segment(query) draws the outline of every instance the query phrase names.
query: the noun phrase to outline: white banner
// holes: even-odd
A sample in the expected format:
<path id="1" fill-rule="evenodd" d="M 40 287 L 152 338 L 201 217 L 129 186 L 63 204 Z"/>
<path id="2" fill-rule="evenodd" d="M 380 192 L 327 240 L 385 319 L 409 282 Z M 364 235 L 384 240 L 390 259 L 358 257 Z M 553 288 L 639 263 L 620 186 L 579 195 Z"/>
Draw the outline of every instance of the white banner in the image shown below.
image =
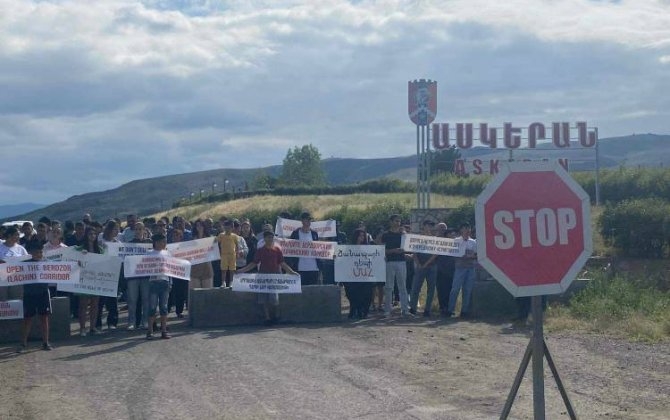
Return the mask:
<path id="1" fill-rule="evenodd" d="M 149 253 L 153 249 L 153 245 L 150 243 L 134 243 L 112 242 L 106 242 L 105 247 L 106 249 L 104 253 L 109 256 L 119 257 L 123 259 L 127 256 L 144 255 Z"/>
<path id="2" fill-rule="evenodd" d="M 0 261 L 3 261 L 10 264 L 17 263 L 31 259 L 32 257 L 29 253 L 28 255 L 22 256 L 10 256 L 0 257 Z"/>
<path id="3" fill-rule="evenodd" d="M 79 266 L 74 262 L 57 262 L 39 261 L 37 262 L 29 262 L 9 263 L 0 265 L 0 287 L 5 286 L 13 286 L 38 283 L 47 283 L 59 284 L 68 283 L 73 284 L 79 280 L 80 272 Z"/>
<path id="4" fill-rule="evenodd" d="M 239 292 L 274 293 L 296 294 L 301 292 L 301 280 L 299 275 L 282 274 L 248 273 L 234 274 L 232 285 L 232 290 Z"/>
<path id="5" fill-rule="evenodd" d="M 275 238 L 276 242 L 278 242 L 284 256 L 285 257 L 304 257 L 322 259 L 333 259 L 334 254 L 337 243 L 335 242 L 319 241 L 304 241 L 288 239 Z"/>
<path id="6" fill-rule="evenodd" d="M 219 249 L 215 237 L 210 237 L 183 242 L 172 243 L 167 245 L 167 249 L 173 257 L 189 261 L 193 265 L 218 260 L 220 259 Z"/>
<path id="7" fill-rule="evenodd" d="M 334 262 L 335 278 L 335 282 L 386 282 L 385 246 L 379 245 L 338 245 L 336 249 Z"/>
<path id="8" fill-rule="evenodd" d="M 463 245 L 462 241 L 450 238 L 438 237 L 413 234 L 403 234 L 402 239 L 401 246 L 403 250 L 412 253 L 418 253 L 442 255 L 457 257 L 462 257 L 465 253 L 465 248 Z"/>
<path id="9" fill-rule="evenodd" d="M 275 230 L 275 234 L 280 237 L 289 238 L 292 232 L 302 227 L 302 222 L 299 220 L 286 219 L 279 217 L 277 220 Z M 336 221 L 331 219 L 330 220 L 318 221 L 312 221 L 310 225 L 311 229 L 317 232 L 320 238 L 337 237 L 336 226 Z"/>
<path id="10" fill-rule="evenodd" d="M 0 301 L 0 320 L 21 319 L 24 317 L 23 306 L 22 300 L 11 300 L 9 301 Z"/>
<path id="11" fill-rule="evenodd" d="M 126 278 L 141 277 L 145 277 L 161 275 L 178 278 L 190 281 L 190 276 L 191 264 L 189 261 L 172 257 L 159 255 L 144 255 L 142 256 L 127 256 L 124 260 L 124 274 Z"/>
<path id="12" fill-rule="evenodd" d="M 120 258 L 102 254 L 88 253 L 83 253 L 70 247 L 63 254 L 63 258 L 70 261 L 76 261 L 81 267 L 81 274 L 78 282 L 73 284 L 57 284 L 57 290 L 62 291 L 99 296 L 118 297 L 118 285 L 122 262 Z"/>

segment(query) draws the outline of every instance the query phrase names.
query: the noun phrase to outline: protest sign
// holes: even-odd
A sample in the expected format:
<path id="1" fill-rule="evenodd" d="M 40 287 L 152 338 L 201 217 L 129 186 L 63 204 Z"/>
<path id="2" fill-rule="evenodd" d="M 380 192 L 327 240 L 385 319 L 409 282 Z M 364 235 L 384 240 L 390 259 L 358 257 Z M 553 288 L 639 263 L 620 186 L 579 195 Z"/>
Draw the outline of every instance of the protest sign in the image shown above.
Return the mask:
<path id="1" fill-rule="evenodd" d="M 0 301 L 0 320 L 21 319 L 24 317 L 23 306 L 22 300 L 10 300 L 8 301 Z"/>
<path id="2" fill-rule="evenodd" d="M 190 241 L 173 243 L 167 245 L 167 249 L 173 257 L 189 261 L 192 265 L 219 260 L 220 258 L 219 250 L 215 237 L 210 237 Z"/>
<path id="3" fill-rule="evenodd" d="M 337 236 L 336 227 L 336 221 L 332 219 L 321 221 L 311 221 L 310 228 L 318 233 L 319 238 L 335 237 Z M 302 222 L 299 220 L 286 219 L 278 217 L 275 229 L 275 234 L 280 237 L 289 238 L 292 232 L 302 227 Z"/>
<path id="4" fill-rule="evenodd" d="M 142 255 L 148 254 L 153 248 L 153 245 L 150 243 L 134 243 L 112 242 L 105 242 L 105 250 L 104 254 L 110 256 L 119 257 L 123 259 L 127 256 Z"/>
<path id="5" fill-rule="evenodd" d="M 278 242 L 283 253 L 284 257 L 305 257 L 321 259 L 333 259 L 335 248 L 337 244 L 336 242 L 319 241 L 304 241 L 289 239 L 276 238 L 275 241 Z"/>
<path id="6" fill-rule="evenodd" d="M 418 253 L 442 255 L 457 257 L 462 257 L 465 253 L 465 249 L 461 240 L 458 240 L 450 238 L 438 237 L 414 234 L 402 234 L 401 248 L 407 252 L 412 253 Z"/>
<path id="7" fill-rule="evenodd" d="M 32 258 L 32 256 L 30 255 L 27 255 L 23 256 L 6 256 L 0 257 L 0 261 L 4 261 L 6 263 L 16 263 L 24 261 L 26 261 Z"/>
<path id="8" fill-rule="evenodd" d="M 338 245 L 336 248 L 334 266 L 336 282 L 386 282 L 385 246 L 380 245 Z"/>
<path id="9" fill-rule="evenodd" d="M 0 265 L 0 287 L 5 286 L 13 286 L 38 283 L 47 283 L 62 284 L 67 283 L 72 284 L 78 281 L 80 274 L 79 266 L 74 262 L 58 262 L 36 261 L 34 262 L 26 262 L 8 263 Z"/>
<path id="10" fill-rule="evenodd" d="M 145 277 L 161 275 L 178 278 L 190 281 L 190 276 L 191 264 L 189 261 L 168 256 L 153 254 L 152 255 L 134 256 L 127 256 L 124 260 L 124 274 L 126 278 L 141 277 Z"/>
<path id="11" fill-rule="evenodd" d="M 63 252 L 63 259 L 70 261 L 76 261 L 81 267 L 81 272 L 79 281 L 73 284 L 57 284 L 57 290 L 61 291 L 99 296 L 118 297 L 118 284 L 122 261 L 119 257 L 112 257 L 103 254 L 85 253 L 78 251 L 72 247 Z"/>
<path id="12" fill-rule="evenodd" d="M 284 274 L 246 273 L 235 274 L 233 278 L 232 287 L 232 291 L 243 292 L 272 293 L 294 294 L 301 293 L 301 278 L 298 275 Z"/>

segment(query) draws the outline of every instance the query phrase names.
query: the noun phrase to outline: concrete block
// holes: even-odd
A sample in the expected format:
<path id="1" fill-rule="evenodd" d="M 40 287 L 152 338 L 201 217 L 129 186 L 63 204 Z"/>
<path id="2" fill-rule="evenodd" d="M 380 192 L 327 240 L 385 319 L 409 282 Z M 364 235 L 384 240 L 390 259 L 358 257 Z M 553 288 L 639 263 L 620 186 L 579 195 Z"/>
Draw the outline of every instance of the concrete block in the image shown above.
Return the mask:
<path id="1" fill-rule="evenodd" d="M 192 289 L 189 310 L 189 325 L 196 328 L 258 324 L 264 322 L 263 306 L 258 304 L 256 294 L 252 293 L 235 292 L 231 289 L 217 288 L 209 289 Z M 302 294 L 279 294 L 279 313 L 283 322 L 307 323 L 312 322 L 341 322 L 341 296 L 339 287 L 332 285 L 317 285 L 313 286 L 302 286 Z"/>
<path id="2" fill-rule="evenodd" d="M 51 299 L 52 311 L 50 318 L 50 341 L 56 341 L 65 339 L 70 336 L 70 322 L 69 297 L 55 297 Z M 0 321 L 0 343 L 17 342 L 21 341 L 23 319 L 16 319 L 14 320 L 6 320 Z M 39 318 L 37 315 L 33 320 L 29 341 L 32 340 L 40 341 L 42 336 Z"/>

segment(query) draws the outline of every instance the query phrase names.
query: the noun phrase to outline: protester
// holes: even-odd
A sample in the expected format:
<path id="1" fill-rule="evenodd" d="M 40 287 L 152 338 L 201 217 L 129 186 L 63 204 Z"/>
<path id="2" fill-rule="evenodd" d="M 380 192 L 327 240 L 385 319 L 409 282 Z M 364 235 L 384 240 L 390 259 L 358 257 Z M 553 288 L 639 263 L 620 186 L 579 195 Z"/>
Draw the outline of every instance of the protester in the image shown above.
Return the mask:
<path id="1" fill-rule="evenodd" d="M 182 319 L 184 318 L 183 312 L 188 298 L 189 290 L 189 281 L 183 279 L 175 278 L 171 281 L 172 285 L 168 300 L 168 313 L 174 305 L 177 318 Z M 184 232 L 179 228 L 174 228 L 172 232 L 171 243 L 176 243 L 184 241 Z"/>
<path id="2" fill-rule="evenodd" d="M 79 302 L 79 314 L 80 336 L 86 336 L 86 320 L 89 319 L 90 324 L 90 329 L 89 333 L 95 335 L 100 334 L 100 330 L 96 328 L 98 316 L 98 309 L 99 297 L 82 293 L 78 294 Z M 98 243 L 96 230 L 92 227 L 88 227 L 85 231 L 85 238 L 81 251 L 101 254 L 102 250 Z"/>
<path id="3" fill-rule="evenodd" d="M 449 295 L 453 284 L 453 280 L 455 265 L 455 258 L 452 256 L 442 255 L 438 255 L 437 260 L 437 277 L 436 286 L 440 311 L 440 315 L 444 317 L 448 316 L 448 307 Z M 437 236 L 442 237 L 447 237 L 453 239 L 458 235 L 455 229 L 448 229 L 447 223 L 438 223 L 436 227 L 437 231 Z"/>
<path id="4" fill-rule="evenodd" d="M 116 330 L 118 323 L 118 296 L 99 296 L 98 314 L 96 322 L 96 327 L 98 330 L 102 329 L 102 318 L 103 308 L 106 308 L 108 313 L 106 319 L 106 323 L 109 330 Z M 117 222 L 113 220 L 109 220 L 105 225 L 102 235 L 100 244 L 99 244 L 102 250 L 106 250 L 109 243 L 114 243 L 119 242 L 119 226 Z M 122 276 L 122 269 L 119 278 L 119 284 Z"/>
<path id="5" fill-rule="evenodd" d="M 213 288 L 213 280 L 214 274 L 212 266 L 210 262 L 203 262 L 205 263 L 196 264 L 191 266 L 191 275 L 189 285 L 190 289 L 197 288 Z M 195 240 L 211 237 L 209 230 L 203 219 L 197 219 L 194 223 L 193 235 Z"/>
<path id="6" fill-rule="evenodd" d="M 406 284 L 406 271 L 405 252 L 401 247 L 401 243 L 403 231 L 401 227 L 401 217 L 397 214 L 393 214 L 389 217 L 390 229 L 382 234 L 379 243 L 385 246 L 386 264 L 386 283 L 384 287 L 384 313 L 388 318 L 391 314 L 391 306 L 394 286 L 398 287 L 401 310 L 401 315 L 407 315 L 409 302 Z"/>
<path id="7" fill-rule="evenodd" d="M 5 232 L 5 242 L 0 244 L 0 263 L 4 263 L 6 257 L 12 258 L 25 257 L 29 255 L 26 249 L 18 243 L 20 236 L 18 228 L 14 226 L 9 226 Z M 22 296 L 22 286 L 10 286 L 8 287 L 0 287 L 0 301 L 14 299 L 20 299 Z"/>
<path id="8" fill-rule="evenodd" d="M 280 248 L 274 245 L 274 233 L 266 231 L 264 234 L 264 246 L 256 251 L 254 261 L 239 270 L 240 273 L 244 273 L 258 267 L 258 272 L 270 274 L 281 273 L 282 268 L 288 274 L 298 275 L 284 260 L 282 252 Z M 257 302 L 263 305 L 266 325 L 271 325 L 279 321 L 278 308 L 278 293 L 257 293 Z"/>
<path id="9" fill-rule="evenodd" d="M 344 282 L 345 292 L 350 304 L 349 319 L 358 318 L 363 319 L 367 317 L 372 300 L 372 291 L 375 284 L 371 282 Z M 363 229 L 356 229 L 352 235 L 352 244 L 357 245 L 369 245 L 369 236 Z"/>
<path id="10" fill-rule="evenodd" d="M 477 258 L 476 247 L 476 240 L 470 237 L 471 231 L 471 226 L 467 223 L 460 224 L 460 236 L 455 239 L 463 244 L 461 244 L 465 249 L 465 254 L 455 260 L 455 269 L 453 283 L 449 298 L 448 309 L 448 316 L 453 316 L 458 296 L 462 288 L 462 303 L 460 317 L 464 319 L 470 317 L 471 297 L 475 279 L 475 266 Z"/>
<path id="11" fill-rule="evenodd" d="M 22 342 L 17 352 L 22 352 L 26 350 L 28 346 L 28 339 L 32 324 L 32 320 L 35 315 L 39 315 L 42 335 L 42 349 L 48 351 L 54 349 L 49 341 L 49 317 L 51 310 L 50 294 L 48 284 L 45 283 L 23 284 L 23 304 L 24 318 L 22 328 Z M 28 244 L 27 250 L 32 257 L 29 261 L 41 261 L 43 258 L 43 247 L 38 241 L 33 241 Z"/>
<path id="12" fill-rule="evenodd" d="M 232 278 L 236 270 L 236 259 L 241 251 L 238 247 L 239 245 L 240 237 L 232 232 L 232 220 L 226 220 L 223 224 L 224 231 L 217 236 L 217 241 L 219 245 L 220 255 L 221 256 L 220 263 L 222 277 L 222 281 L 221 286 L 230 287 L 232 280 Z"/>
<path id="13" fill-rule="evenodd" d="M 233 232 L 241 239 L 238 239 L 238 247 L 239 251 L 237 255 L 236 262 L 236 269 L 244 267 L 247 263 L 246 258 L 249 252 L 249 250 L 245 239 L 241 235 L 241 222 L 237 219 L 233 219 Z"/>
<path id="14" fill-rule="evenodd" d="M 423 285 L 424 280 L 426 280 L 427 286 L 427 292 L 423 315 L 429 318 L 435 291 L 437 272 L 437 255 L 424 253 L 414 253 L 413 257 L 415 266 L 414 275 L 410 298 L 410 313 L 416 316 L 419 293 Z M 435 223 L 430 220 L 424 220 L 420 234 L 426 236 L 432 236 Z"/>
<path id="15" fill-rule="evenodd" d="M 300 274 L 302 286 L 309 285 L 315 285 L 319 283 L 319 267 L 316 258 L 306 257 L 299 257 L 294 269 Z M 301 213 L 300 218 L 302 223 L 302 227 L 293 231 L 289 239 L 304 241 L 318 241 L 318 233 L 311 229 L 311 222 L 313 219 L 310 213 L 305 211 Z"/>
<path id="16" fill-rule="evenodd" d="M 132 241 L 134 237 L 135 233 L 135 226 L 138 221 L 138 216 L 134 214 L 130 214 L 126 216 L 126 227 L 121 235 L 120 240 L 122 242 L 127 243 Z"/>
<path id="17" fill-rule="evenodd" d="M 137 328 L 146 329 L 148 320 L 149 296 L 149 277 L 134 277 L 126 279 L 126 294 L 128 310 L 128 324 L 127 329 L 132 331 Z M 152 243 L 144 224 L 138 221 L 135 225 L 135 231 L 134 236 L 130 243 Z M 123 268 L 120 275 L 123 276 Z"/>
<path id="18" fill-rule="evenodd" d="M 245 265 L 253 261 L 256 251 L 258 247 L 258 240 L 255 235 L 251 226 L 249 219 L 243 219 L 241 225 L 240 231 L 240 235 L 245 240 L 247 247 L 248 251 L 246 257 L 246 263 Z"/>
<path id="19" fill-rule="evenodd" d="M 156 312 L 157 306 L 160 317 L 161 327 L 161 339 L 167 339 L 171 338 L 167 331 L 168 298 L 171 282 L 171 278 L 166 275 L 154 275 L 149 278 L 150 287 L 149 288 L 149 313 L 148 331 L 146 335 L 146 340 L 152 340 L 154 337 L 154 323 L 156 319 Z M 167 242 L 165 235 L 159 234 L 152 235 L 153 250 L 147 255 L 158 256 L 170 256 L 169 252 L 166 250 Z"/>

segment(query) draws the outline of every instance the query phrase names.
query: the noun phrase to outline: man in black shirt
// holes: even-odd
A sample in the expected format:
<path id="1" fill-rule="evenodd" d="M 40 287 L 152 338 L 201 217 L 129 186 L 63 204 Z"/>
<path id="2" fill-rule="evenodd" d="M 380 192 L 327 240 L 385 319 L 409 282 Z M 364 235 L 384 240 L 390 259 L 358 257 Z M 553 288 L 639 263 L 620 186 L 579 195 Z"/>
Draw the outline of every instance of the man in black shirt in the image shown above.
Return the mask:
<path id="1" fill-rule="evenodd" d="M 49 318 L 51 311 L 50 297 L 48 284 L 42 283 L 36 284 L 25 284 L 23 287 L 23 299 L 24 319 L 22 333 L 22 342 L 18 351 L 23 353 L 27 348 L 28 338 L 32 324 L 32 319 L 36 314 L 40 316 L 42 336 L 42 350 L 53 350 L 49 342 Z M 38 241 L 31 241 L 26 245 L 26 250 L 30 253 L 33 258 L 27 261 L 39 261 L 43 259 L 43 245 Z"/>
<path id="2" fill-rule="evenodd" d="M 390 316 L 394 285 L 398 286 L 402 315 L 407 315 L 409 310 L 409 303 L 406 285 L 406 274 L 407 274 L 404 251 L 401 247 L 402 236 L 403 232 L 401 228 L 401 218 L 399 214 L 394 214 L 389 217 L 390 229 L 383 233 L 380 240 L 381 244 L 385 245 L 386 265 L 386 283 L 384 287 L 384 313 L 386 317 Z"/>

